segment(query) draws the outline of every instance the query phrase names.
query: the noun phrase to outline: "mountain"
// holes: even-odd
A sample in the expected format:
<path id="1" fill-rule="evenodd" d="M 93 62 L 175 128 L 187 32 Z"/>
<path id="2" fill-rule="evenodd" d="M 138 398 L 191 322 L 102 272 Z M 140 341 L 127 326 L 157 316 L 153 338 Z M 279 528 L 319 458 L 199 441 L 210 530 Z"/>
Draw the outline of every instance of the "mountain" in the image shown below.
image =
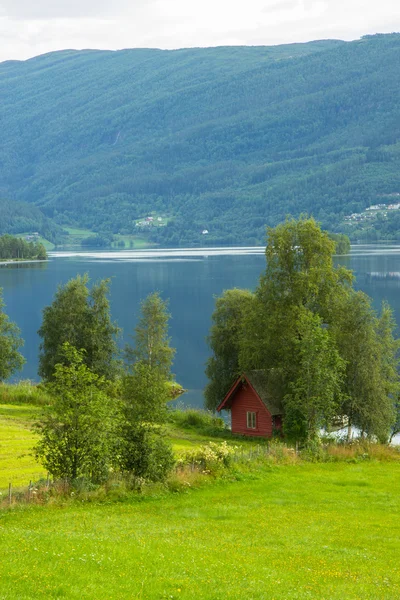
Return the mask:
<path id="1" fill-rule="evenodd" d="M 10 61 L 0 64 L 0 90 L 1 98 L 0 197 L 31 203 L 60 224 L 79 226 L 99 231 L 128 234 L 137 231 L 136 222 L 151 214 L 163 216 L 165 227 L 148 226 L 148 237 L 163 244 L 192 243 L 261 243 L 266 224 L 274 225 L 288 214 L 312 213 L 326 227 L 340 231 L 345 214 L 362 211 L 383 196 L 400 192 L 400 34 L 367 36 L 355 42 L 332 40 L 272 47 L 225 47 L 168 51 L 145 49 L 114 51 L 60 51 L 22 62 Z"/>

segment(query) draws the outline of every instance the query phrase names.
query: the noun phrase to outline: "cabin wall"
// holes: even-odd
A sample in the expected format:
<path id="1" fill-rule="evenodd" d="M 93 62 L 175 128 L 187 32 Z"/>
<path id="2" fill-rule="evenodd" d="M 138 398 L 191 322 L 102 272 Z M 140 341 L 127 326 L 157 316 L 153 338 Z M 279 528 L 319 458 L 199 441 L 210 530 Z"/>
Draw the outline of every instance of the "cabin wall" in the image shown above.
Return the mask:
<path id="1" fill-rule="evenodd" d="M 252 388 L 248 385 L 242 384 L 234 396 L 231 407 L 231 424 L 232 432 L 250 436 L 255 436 L 272 437 L 273 429 L 273 423 L 272 416 Z M 256 422 L 257 426 L 256 429 L 247 429 L 247 413 L 248 411 L 257 413 Z"/>

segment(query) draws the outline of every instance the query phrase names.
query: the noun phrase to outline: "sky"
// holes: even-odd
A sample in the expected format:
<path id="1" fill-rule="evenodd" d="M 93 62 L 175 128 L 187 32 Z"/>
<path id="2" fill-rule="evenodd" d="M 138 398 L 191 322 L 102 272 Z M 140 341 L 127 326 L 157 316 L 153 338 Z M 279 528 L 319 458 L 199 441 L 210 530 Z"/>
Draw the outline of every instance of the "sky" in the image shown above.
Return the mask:
<path id="1" fill-rule="evenodd" d="M 86 48 L 111 49 L 146 47 L 172 49 L 183 47 L 233 45 L 271 45 L 331 38 L 349 40 L 357 39 L 366 34 L 400 31 L 400 0 L 0 0 L 0 61 L 12 59 L 22 60 L 51 51 L 69 48 L 81 49 Z"/>

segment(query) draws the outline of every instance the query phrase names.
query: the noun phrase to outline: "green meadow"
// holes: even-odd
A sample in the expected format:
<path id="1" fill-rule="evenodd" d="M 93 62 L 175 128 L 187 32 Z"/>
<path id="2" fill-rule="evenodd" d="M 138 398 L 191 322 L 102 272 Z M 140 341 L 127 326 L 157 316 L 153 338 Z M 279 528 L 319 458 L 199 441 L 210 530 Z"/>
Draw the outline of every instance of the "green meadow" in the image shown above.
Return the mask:
<path id="1" fill-rule="evenodd" d="M 5 491 L 11 481 L 13 488 L 27 487 L 30 481 L 36 481 L 46 476 L 46 472 L 35 460 L 32 454 L 32 450 L 37 438 L 32 429 L 33 422 L 39 417 L 41 409 L 37 404 L 44 403 L 46 398 L 43 391 L 38 391 L 36 387 L 22 384 L 10 386 L 4 385 L 0 387 L 0 490 Z M 167 424 L 167 433 L 174 450 L 177 454 L 197 448 L 212 439 L 209 435 L 199 432 L 198 428 L 182 427 L 172 422 Z M 230 440 L 231 444 L 249 446 L 255 445 L 247 441 L 239 442 Z M 29 403 L 30 399 L 35 405 Z"/>
<path id="2" fill-rule="evenodd" d="M 252 461 L 241 460 L 216 478 L 204 476 L 200 478 L 186 470 L 177 477 L 179 485 L 166 487 L 155 485 L 140 494 L 118 487 L 93 493 L 50 497 L 47 504 L 18 504 L 0 509 L 0 600 L 73 599 L 193 599 L 300 600 L 304 599 L 343 600 L 392 600 L 400 597 L 400 462 L 383 453 L 380 461 L 370 458 L 353 458 L 345 453 L 337 462 L 316 463 L 290 458 L 283 465 L 255 455 Z M 8 481 L 12 480 L 15 488 L 45 475 L 29 453 L 36 438 L 29 427 L 41 408 L 27 404 L 2 404 L 0 408 L 0 487 L 5 498 Z M 168 432 L 177 453 L 195 448 L 211 438 L 195 427 L 184 429 L 182 417 L 168 423 Z M 243 440 L 242 447 L 251 445 Z"/>
<path id="3" fill-rule="evenodd" d="M 243 473 L 232 481 L 225 479 L 179 494 L 160 492 L 150 497 L 128 497 L 125 501 L 81 503 L 70 501 L 44 506 L 19 507 L 0 512 L 0 596 L 1 600 L 50 598 L 91 599 L 227 599 L 356 599 L 365 600 L 394 599 L 400 597 L 400 575 L 398 566 L 400 553 L 400 465 L 396 463 L 367 463 L 302 464 L 259 467 L 255 472 Z"/>
<path id="4" fill-rule="evenodd" d="M 28 405 L 0 404 L 0 490 L 4 490 L 11 481 L 14 487 L 27 486 L 30 480 L 34 481 L 39 479 L 42 476 L 46 475 L 42 467 L 38 465 L 31 454 L 32 447 L 35 442 L 36 438 L 31 429 L 31 424 L 40 409 L 35 406 Z"/>

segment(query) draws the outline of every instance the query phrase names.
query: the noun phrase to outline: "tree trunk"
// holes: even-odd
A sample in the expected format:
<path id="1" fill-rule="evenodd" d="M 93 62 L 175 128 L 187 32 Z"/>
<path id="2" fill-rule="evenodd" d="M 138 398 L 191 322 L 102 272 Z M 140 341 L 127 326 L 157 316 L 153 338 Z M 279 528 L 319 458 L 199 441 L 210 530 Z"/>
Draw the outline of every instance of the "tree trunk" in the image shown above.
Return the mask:
<path id="1" fill-rule="evenodd" d="M 347 434 L 347 441 L 350 442 L 351 438 L 352 430 L 352 426 L 350 418 L 348 419 Z"/>

